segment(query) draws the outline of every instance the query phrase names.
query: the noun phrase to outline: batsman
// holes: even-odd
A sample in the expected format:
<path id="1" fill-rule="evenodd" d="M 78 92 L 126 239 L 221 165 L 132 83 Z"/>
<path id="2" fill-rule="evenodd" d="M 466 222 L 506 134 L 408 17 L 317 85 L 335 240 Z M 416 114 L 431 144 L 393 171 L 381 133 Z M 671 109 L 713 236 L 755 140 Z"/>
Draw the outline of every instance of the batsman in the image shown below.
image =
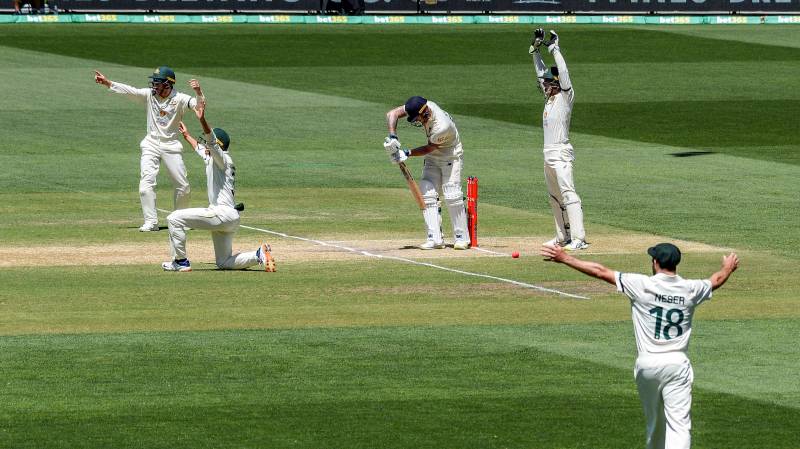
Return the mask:
<path id="1" fill-rule="evenodd" d="M 542 118 L 544 137 L 544 173 L 556 226 L 556 237 L 546 243 L 563 247 L 569 250 L 582 250 L 590 247 L 586 241 L 581 200 L 575 190 L 573 176 L 574 150 L 569 139 L 569 131 L 571 116 L 575 95 L 565 61 L 560 51 L 558 34 L 551 30 L 549 42 L 544 40 L 544 30 L 540 28 L 535 31 L 529 51 L 533 58 L 539 88 L 544 95 L 546 101 Z M 548 69 L 544 63 L 539 50 L 543 44 L 554 58 L 556 65 Z"/>
<path id="2" fill-rule="evenodd" d="M 384 140 L 384 147 L 393 163 L 398 164 L 403 163 L 410 157 L 424 156 L 424 160 L 422 176 L 419 185 L 423 201 L 423 216 L 427 231 L 427 240 L 418 247 L 424 250 L 440 249 L 445 247 L 441 225 L 440 192 L 443 196 L 448 208 L 453 229 L 454 241 L 453 248 L 457 250 L 465 250 L 470 247 L 470 243 L 464 199 L 461 187 L 461 175 L 463 164 L 463 150 L 458 130 L 450 115 L 442 109 L 434 102 L 420 96 L 412 96 L 404 104 L 387 112 L 388 137 Z M 397 136 L 397 121 L 403 117 L 407 117 L 407 121 L 413 125 L 424 129 L 428 141 L 425 145 L 411 149 L 403 148 Z"/>

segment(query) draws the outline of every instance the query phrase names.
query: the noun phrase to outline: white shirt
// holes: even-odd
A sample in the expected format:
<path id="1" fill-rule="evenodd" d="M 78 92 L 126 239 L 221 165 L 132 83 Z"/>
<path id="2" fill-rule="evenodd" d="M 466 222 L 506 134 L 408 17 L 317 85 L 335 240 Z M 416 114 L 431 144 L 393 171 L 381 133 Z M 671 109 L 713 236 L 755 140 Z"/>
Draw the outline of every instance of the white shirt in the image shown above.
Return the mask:
<path id="1" fill-rule="evenodd" d="M 556 148 L 570 144 L 569 137 L 569 131 L 574 99 L 574 91 L 566 64 L 558 46 L 551 51 L 559 73 L 558 77 L 561 91 L 557 94 L 547 99 L 543 113 L 544 149 Z M 541 77 L 547 70 L 538 52 L 533 55 L 537 76 Z M 539 87 L 543 90 L 543 85 Z"/>
<path id="2" fill-rule="evenodd" d="M 630 297 L 635 335 L 639 356 L 672 352 L 687 352 L 692 329 L 692 321 L 695 308 L 704 301 L 712 296 L 711 280 L 686 280 L 677 275 L 673 276 L 661 273 L 649 277 L 645 275 L 614 272 L 617 290 Z"/>
<path id="3" fill-rule="evenodd" d="M 151 88 L 136 88 L 122 83 L 112 82 L 109 91 L 121 94 L 146 105 L 147 117 L 147 136 L 154 139 L 164 141 L 178 141 L 179 132 L 178 125 L 187 109 L 194 110 L 197 104 L 197 100 L 190 96 L 173 90 L 166 99 L 153 94 Z"/>
<path id="4" fill-rule="evenodd" d="M 424 127 L 429 143 L 440 145 L 438 149 L 424 156 L 426 159 L 430 159 L 438 161 L 448 161 L 460 158 L 463 153 L 460 136 L 455 124 L 449 114 L 442 109 L 434 102 L 428 100 L 427 105 L 431 112 L 431 115 Z"/>
<path id="5" fill-rule="evenodd" d="M 235 177 L 236 169 L 231 157 L 228 153 L 222 150 L 220 146 L 216 143 L 216 136 L 212 134 L 203 135 L 208 144 L 198 143 L 196 151 L 203 159 L 206 166 L 207 188 L 209 203 L 209 208 L 220 206 L 235 208 Z M 209 154 L 205 154 L 207 150 Z"/>

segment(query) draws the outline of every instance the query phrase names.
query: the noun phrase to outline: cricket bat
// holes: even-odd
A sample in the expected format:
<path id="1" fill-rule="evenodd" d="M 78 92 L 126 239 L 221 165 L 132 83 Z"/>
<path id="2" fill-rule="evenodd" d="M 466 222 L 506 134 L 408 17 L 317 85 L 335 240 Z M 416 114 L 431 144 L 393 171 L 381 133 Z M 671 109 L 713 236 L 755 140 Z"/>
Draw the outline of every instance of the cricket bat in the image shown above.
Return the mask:
<path id="1" fill-rule="evenodd" d="M 425 210 L 425 204 L 423 199 L 422 194 L 417 184 L 412 175 L 407 167 L 404 162 L 400 162 L 399 165 L 400 169 L 404 176 L 413 196 L 421 210 Z"/>

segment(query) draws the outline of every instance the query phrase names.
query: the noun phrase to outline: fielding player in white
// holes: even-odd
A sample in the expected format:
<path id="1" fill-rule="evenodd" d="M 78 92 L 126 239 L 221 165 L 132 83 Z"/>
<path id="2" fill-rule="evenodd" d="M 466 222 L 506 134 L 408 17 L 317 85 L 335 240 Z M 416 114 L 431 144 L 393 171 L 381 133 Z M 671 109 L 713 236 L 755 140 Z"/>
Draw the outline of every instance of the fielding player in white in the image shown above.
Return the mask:
<path id="1" fill-rule="evenodd" d="M 574 92 L 565 61 L 560 51 L 558 35 L 554 31 L 550 31 L 550 42 L 544 42 L 544 30 L 540 28 L 534 31 L 534 38 L 529 52 L 533 57 L 539 87 L 546 99 L 543 115 L 544 145 L 544 173 L 556 226 L 556 237 L 547 243 L 563 246 L 570 250 L 579 250 L 588 248 L 584 228 L 581 201 L 574 188 L 573 173 L 574 150 L 569 140 L 569 130 L 574 98 Z M 548 70 L 543 61 L 539 50 L 545 44 L 557 64 Z"/>
<path id="2" fill-rule="evenodd" d="M 552 261 L 564 264 L 586 274 L 616 285 L 617 290 L 630 298 L 638 354 L 634 370 L 635 378 L 646 421 L 646 449 L 688 449 L 691 445 L 691 414 L 693 371 L 687 353 L 695 308 L 704 301 L 711 298 L 712 291 L 722 286 L 738 267 L 739 260 L 735 252 L 723 257 L 721 269 L 705 280 L 686 280 L 675 274 L 682 255 L 677 247 L 668 243 L 661 243 L 647 250 L 652 259 L 652 276 L 614 271 L 598 263 L 583 261 L 569 255 L 559 245 L 543 245 L 541 254 Z"/>
<path id="3" fill-rule="evenodd" d="M 162 161 L 172 181 L 174 189 L 174 209 L 188 208 L 190 196 L 190 187 L 188 182 L 186 169 L 181 155 L 183 147 L 178 137 L 178 125 L 187 109 L 195 109 L 199 101 L 205 101 L 201 98 L 194 98 L 173 89 L 176 79 L 174 71 L 168 67 L 163 66 L 156 69 L 150 77 L 150 88 L 137 88 L 107 79 L 102 73 L 95 71 L 95 82 L 108 87 L 111 92 L 121 94 L 146 105 L 147 117 L 147 134 L 140 143 L 141 152 L 139 193 L 145 222 L 138 231 L 146 232 L 159 230 L 156 203 L 156 194 L 155 189 L 160 165 Z"/>
<path id="4" fill-rule="evenodd" d="M 212 239 L 214 244 L 216 264 L 219 269 L 242 269 L 259 264 L 268 272 L 275 272 L 275 263 L 270 251 L 270 247 L 264 243 L 255 251 L 232 255 L 232 242 L 240 224 L 239 210 L 243 210 L 243 205 L 234 205 L 236 168 L 228 152 L 230 141 L 228 134 L 220 128 L 211 129 L 205 119 L 205 104 L 201 102 L 195 110 L 203 128 L 205 143 L 201 143 L 190 136 L 184 124 L 180 122 L 179 129 L 184 138 L 204 160 L 206 167 L 207 184 L 209 204 L 208 208 L 191 208 L 176 210 L 167 217 L 170 245 L 173 260 L 162 264 L 163 270 L 184 272 L 191 271 L 191 265 L 186 254 L 186 228 L 212 230 Z"/>
<path id="5" fill-rule="evenodd" d="M 419 247 L 425 250 L 445 248 L 441 226 L 441 213 L 439 193 L 443 194 L 450 215 L 454 237 L 454 249 L 461 250 L 468 249 L 470 240 L 467 225 L 467 218 L 461 184 L 461 175 L 463 163 L 463 150 L 458 130 L 450 115 L 433 102 L 419 96 L 413 96 L 407 100 L 405 104 L 389 111 L 386 115 L 389 134 L 384 143 L 384 147 L 394 163 L 404 162 L 409 156 L 424 156 L 423 172 L 418 184 L 422 193 L 425 205 L 423 216 L 427 230 L 427 240 Z M 424 128 L 428 141 L 426 145 L 412 149 L 402 148 L 397 136 L 396 130 L 398 119 L 406 116 L 409 123 Z"/>

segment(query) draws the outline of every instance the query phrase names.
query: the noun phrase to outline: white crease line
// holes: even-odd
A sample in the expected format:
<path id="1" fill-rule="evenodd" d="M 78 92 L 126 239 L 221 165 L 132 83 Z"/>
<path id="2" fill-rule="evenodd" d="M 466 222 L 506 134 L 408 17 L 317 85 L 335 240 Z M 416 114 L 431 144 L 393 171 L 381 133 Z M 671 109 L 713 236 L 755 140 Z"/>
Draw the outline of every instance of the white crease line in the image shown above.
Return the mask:
<path id="1" fill-rule="evenodd" d="M 484 252 L 488 254 L 491 254 L 497 256 L 511 257 L 509 254 L 490 250 L 478 247 L 474 247 L 473 250 L 478 251 Z"/>
<path id="2" fill-rule="evenodd" d="M 254 227 L 244 225 L 240 225 L 240 227 L 278 236 L 289 239 L 293 239 L 313 243 L 322 246 L 335 248 L 350 252 L 380 259 L 392 260 L 420 266 L 424 266 L 458 274 L 495 280 L 543 292 L 553 293 L 562 296 L 578 299 L 588 300 L 590 298 L 583 296 L 571 294 L 522 282 L 490 275 L 471 272 L 446 267 L 434 264 L 401 257 L 376 254 L 366 250 L 362 250 L 319 240 L 296 236 L 289 235 L 285 233 Z"/>

